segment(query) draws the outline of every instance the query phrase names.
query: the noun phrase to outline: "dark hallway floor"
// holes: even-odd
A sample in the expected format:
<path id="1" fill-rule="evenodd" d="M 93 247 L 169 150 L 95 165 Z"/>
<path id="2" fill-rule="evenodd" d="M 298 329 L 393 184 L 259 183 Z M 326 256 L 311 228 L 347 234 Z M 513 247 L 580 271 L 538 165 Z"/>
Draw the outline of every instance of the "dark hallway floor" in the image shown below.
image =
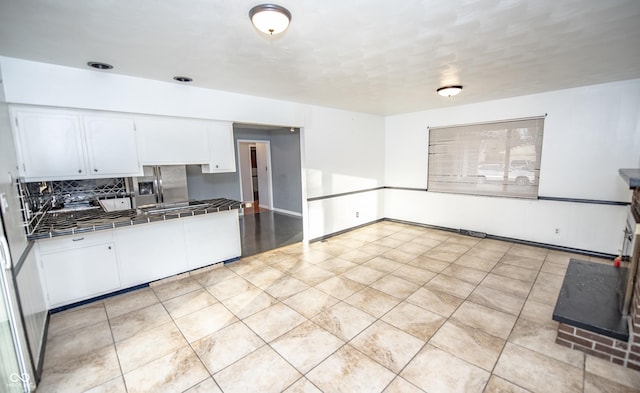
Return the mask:
<path id="1" fill-rule="evenodd" d="M 253 214 L 246 214 L 240 217 L 240 226 L 242 250 L 242 258 L 269 250 L 302 241 L 302 218 L 266 210 Z"/>

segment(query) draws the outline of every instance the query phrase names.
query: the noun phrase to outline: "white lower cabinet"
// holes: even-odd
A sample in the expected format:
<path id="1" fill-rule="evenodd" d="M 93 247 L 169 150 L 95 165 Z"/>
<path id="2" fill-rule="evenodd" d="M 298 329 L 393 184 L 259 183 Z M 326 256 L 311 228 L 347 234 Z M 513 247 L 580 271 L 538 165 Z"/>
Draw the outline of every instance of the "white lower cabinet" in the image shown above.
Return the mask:
<path id="1" fill-rule="evenodd" d="M 185 241 L 182 219 L 174 219 L 167 221 L 163 221 L 115 229 L 115 238 L 118 245 L 118 257 L 120 266 L 122 287 L 128 287 L 149 282 L 183 272 L 188 270 L 185 251 Z"/>
<path id="2" fill-rule="evenodd" d="M 70 239 L 66 238 L 46 240 L 45 246 L 40 249 L 40 263 L 49 309 L 72 303 L 114 291 L 121 287 L 114 241 L 105 240 L 104 234 L 100 234 L 100 241 L 92 242 L 91 235 L 77 236 Z M 75 238 L 76 242 L 70 243 Z"/>
<path id="3" fill-rule="evenodd" d="M 73 236 L 66 236 L 50 239 L 38 240 L 38 256 L 48 308 L 55 308 L 108 293 L 157 280 L 208 265 L 239 257 L 241 253 L 238 210 L 208 214 L 143 224 Z"/>
<path id="4" fill-rule="evenodd" d="M 186 244 L 187 260 L 189 270 L 238 257 L 241 253 L 241 247 L 239 233 L 239 228 L 238 209 L 225 212 L 196 216 L 183 219 Z"/>

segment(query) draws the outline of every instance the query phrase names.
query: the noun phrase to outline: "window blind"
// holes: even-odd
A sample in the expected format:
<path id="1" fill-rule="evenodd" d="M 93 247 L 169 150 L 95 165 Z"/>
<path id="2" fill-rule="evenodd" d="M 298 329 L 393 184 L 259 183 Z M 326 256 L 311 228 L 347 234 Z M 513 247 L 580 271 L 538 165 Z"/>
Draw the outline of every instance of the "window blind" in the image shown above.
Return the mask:
<path id="1" fill-rule="evenodd" d="M 488 123 L 429 128 L 428 191 L 482 195 L 534 198 L 538 196 L 538 190 L 544 122 L 544 116 L 525 119 L 507 120 Z"/>

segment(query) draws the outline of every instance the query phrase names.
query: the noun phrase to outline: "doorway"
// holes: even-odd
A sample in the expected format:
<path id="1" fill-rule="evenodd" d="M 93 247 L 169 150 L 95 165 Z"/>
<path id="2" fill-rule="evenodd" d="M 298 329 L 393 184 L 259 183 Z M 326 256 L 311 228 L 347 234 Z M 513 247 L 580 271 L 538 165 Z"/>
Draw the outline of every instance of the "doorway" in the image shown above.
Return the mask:
<path id="1" fill-rule="evenodd" d="M 250 208 L 244 208 L 240 218 L 240 227 L 242 243 L 242 256 L 244 257 L 302 241 L 303 235 L 303 225 L 302 212 L 303 208 L 301 136 L 301 130 L 289 127 L 247 124 L 234 124 L 234 137 L 236 146 L 237 170 L 236 181 L 239 186 L 237 198 L 244 203 L 256 203 Z"/>
<path id="2" fill-rule="evenodd" d="M 237 140 L 240 181 L 240 189 L 243 203 L 251 203 L 253 207 L 244 209 L 244 214 L 256 214 L 268 210 L 273 210 L 271 159 L 271 147 L 269 141 L 251 140 Z"/>

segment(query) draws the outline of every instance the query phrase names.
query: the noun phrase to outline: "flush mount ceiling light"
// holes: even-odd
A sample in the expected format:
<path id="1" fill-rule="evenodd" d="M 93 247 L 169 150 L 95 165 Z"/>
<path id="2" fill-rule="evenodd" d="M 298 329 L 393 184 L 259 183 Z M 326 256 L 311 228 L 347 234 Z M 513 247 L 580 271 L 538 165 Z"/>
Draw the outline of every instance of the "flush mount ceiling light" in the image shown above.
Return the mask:
<path id="1" fill-rule="evenodd" d="M 193 80 L 192 78 L 184 76 L 177 76 L 173 77 L 173 79 L 179 82 L 188 83 L 188 82 L 192 82 Z"/>
<path id="2" fill-rule="evenodd" d="M 437 93 L 441 95 L 441 96 L 448 97 L 454 96 L 460 93 L 463 87 L 464 86 L 458 85 L 453 85 L 451 86 L 447 86 L 441 87 L 437 89 Z"/>
<path id="3" fill-rule="evenodd" d="M 291 20 L 291 13 L 284 7 L 274 4 L 263 4 L 253 7 L 249 12 L 249 16 L 253 24 L 258 30 L 271 35 L 278 34 L 286 30 Z"/>
<path id="4" fill-rule="evenodd" d="M 108 70 L 113 69 L 113 66 L 109 64 L 100 62 L 91 62 L 91 61 L 87 63 L 87 65 L 93 68 L 101 70 Z"/>

